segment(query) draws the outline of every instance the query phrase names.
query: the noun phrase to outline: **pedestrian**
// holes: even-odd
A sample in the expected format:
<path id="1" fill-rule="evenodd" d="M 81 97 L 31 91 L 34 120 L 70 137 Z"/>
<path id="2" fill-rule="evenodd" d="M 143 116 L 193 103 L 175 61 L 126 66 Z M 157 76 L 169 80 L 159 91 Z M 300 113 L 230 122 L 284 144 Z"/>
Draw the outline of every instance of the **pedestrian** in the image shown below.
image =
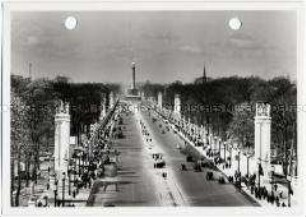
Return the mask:
<path id="1" fill-rule="evenodd" d="M 76 190 L 74 188 L 73 193 L 73 198 L 76 198 Z"/>
<path id="2" fill-rule="evenodd" d="M 261 188 L 260 193 L 262 197 L 264 194 L 265 188 L 265 186 Z"/>
<path id="3" fill-rule="evenodd" d="M 48 182 L 47 182 L 47 189 L 48 191 L 50 187 L 50 183 Z"/>
<path id="4" fill-rule="evenodd" d="M 275 198 L 274 194 L 273 193 L 272 191 L 271 198 L 271 203 L 274 204 Z"/>
<path id="5" fill-rule="evenodd" d="M 276 205 L 279 206 L 279 197 L 277 195 L 275 198 Z"/>
<path id="6" fill-rule="evenodd" d="M 261 200 L 262 197 L 260 189 L 258 191 L 258 198 Z"/>
<path id="7" fill-rule="evenodd" d="M 254 190 L 255 192 L 255 198 L 258 198 L 258 188 L 256 186 Z"/>
<path id="8" fill-rule="evenodd" d="M 42 207 L 43 205 L 41 201 L 39 200 L 37 204 L 38 207 Z"/>
<path id="9" fill-rule="evenodd" d="M 251 194 L 254 194 L 254 186 L 252 184 L 251 189 Z"/>
<path id="10" fill-rule="evenodd" d="M 264 201 L 265 200 L 267 196 L 267 192 L 265 188 L 264 187 L 263 196 Z"/>
<path id="11" fill-rule="evenodd" d="M 236 182 L 238 177 L 238 173 L 236 169 L 235 171 L 234 175 L 235 181 Z"/>
<path id="12" fill-rule="evenodd" d="M 274 190 L 277 191 L 278 189 L 278 185 L 276 184 L 274 184 Z"/>
<path id="13" fill-rule="evenodd" d="M 229 176 L 229 182 L 232 183 L 233 183 L 233 176 Z"/>
<path id="14" fill-rule="evenodd" d="M 181 169 L 182 171 L 186 171 L 187 169 L 186 170 L 186 165 L 182 163 L 181 164 Z"/>

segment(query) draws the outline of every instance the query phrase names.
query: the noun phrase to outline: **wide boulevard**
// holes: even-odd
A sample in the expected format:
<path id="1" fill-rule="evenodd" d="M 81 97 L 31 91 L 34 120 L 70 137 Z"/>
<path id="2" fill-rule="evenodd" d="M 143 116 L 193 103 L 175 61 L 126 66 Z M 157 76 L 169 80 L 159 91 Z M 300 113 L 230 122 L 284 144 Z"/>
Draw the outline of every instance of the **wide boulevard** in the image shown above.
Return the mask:
<path id="1" fill-rule="evenodd" d="M 98 181 L 95 185 L 92 194 L 94 194 L 93 206 L 161 206 L 166 204 L 165 201 L 174 200 L 166 205 L 175 206 L 179 205 L 188 206 L 259 206 L 252 199 L 242 193 L 230 183 L 221 184 L 217 181 L 209 181 L 205 179 L 208 169 L 204 168 L 201 172 L 194 171 L 192 162 L 186 162 L 186 155 L 183 154 L 178 147 L 183 147 L 187 144 L 171 129 L 168 130 L 167 125 L 161 120 L 153 121 L 154 113 L 147 111 L 141 111 L 137 117 L 132 111 L 128 114 L 122 114 L 123 122 L 122 126 L 125 137 L 114 141 L 114 145 L 120 153 L 119 164 L 118 190 L 117 192 L 114 185 L 110 185 L 105 189 L 104 185 Z M 154 170 L 152 156 L 148 147 L 143 140 L 139 126 L 139 115 L 145 124 L 153 141 L 152 143 L 159 151 L 163 153 L 163 158 L 166 162 L 166 168 Z M 167 178 L 172 180 L 162 181 L 157 175 L 159 170 L 170 172 Z M 223 176 L 220 172 L 214 170 L 214 177 Z M 181 167 L 182 163 L 186 164 L 187 170 L 182 172 Z M 171 197 L 165 198 L 165 190 Z M 181 205 L 176 201 L 184 201 Z M 162 185 L 168 185 L 166 188 Z"/>

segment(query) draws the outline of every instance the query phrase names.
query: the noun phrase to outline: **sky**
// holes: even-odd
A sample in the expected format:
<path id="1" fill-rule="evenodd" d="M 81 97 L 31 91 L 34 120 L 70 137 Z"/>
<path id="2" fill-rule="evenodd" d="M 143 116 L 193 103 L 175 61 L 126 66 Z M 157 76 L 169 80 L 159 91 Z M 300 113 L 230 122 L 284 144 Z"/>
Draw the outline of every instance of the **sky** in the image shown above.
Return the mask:
<path id="1" fill-rule="evenodd" d="M 297 65 L 296 56 L 296 13 L 292 11 L 124 11 L 94 11 L 90 12 L 13 12 L 11 24 L 11 38 L 12 50 L 11 55 L 12 73 L 27 76 L 29 75 L 29 63 L 32 63 L 32 74 L 33 78 L 46 77 L 53 78 L 59 75 L 68 76 L 74 82 L 117 82 L 130 83 L 132 75 L 131 62 L 136 61 L 136 81 L 147 81 L 165 83 L 180 80 L 184 82 L 192 82 L 196 78 L 202 76 L 204 64 L 205 65 L 207 76 L 213 78 L 232 76 L 258 76 L 265 79 L 269 79 L 279 76 L 286 76 L 295 82 Z M 65 18 L 70 15 L 75 16 L 79 22 L 75 30 L 67 30 L 64 24 Z M 228 22 L 231 17 L 238 17 L 242 22 L 242 28 L 236 31 L 229 28 Z"/>

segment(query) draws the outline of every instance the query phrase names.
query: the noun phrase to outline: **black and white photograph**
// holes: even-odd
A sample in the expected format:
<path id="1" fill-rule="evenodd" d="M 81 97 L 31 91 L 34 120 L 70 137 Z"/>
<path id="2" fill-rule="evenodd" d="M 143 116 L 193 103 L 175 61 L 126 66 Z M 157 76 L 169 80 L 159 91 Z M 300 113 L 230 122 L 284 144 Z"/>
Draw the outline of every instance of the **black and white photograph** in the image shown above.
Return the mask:
<path id="1" fill-rule="evenodd" d="M 9 134 L 3 134 L 5 147 L 9 149 L 9 162 L 2 163 L 7 172 L 2 177 L 9 179 L 9 186 L 3 185 L 11 208 L 57 209 L 98 208 L 113 209 L 131 207 L 155 207 L 248 208 L 272 210 L 283 212 L 302 206 L 299 187 L 300 169 L 300 152 L 298 142 L 298 39 L 298 14 L 296 10 L 87 10 L 43 10 L 18 10 L 10 12 L 9 32 L 10 42 L 9 99 Z"/>

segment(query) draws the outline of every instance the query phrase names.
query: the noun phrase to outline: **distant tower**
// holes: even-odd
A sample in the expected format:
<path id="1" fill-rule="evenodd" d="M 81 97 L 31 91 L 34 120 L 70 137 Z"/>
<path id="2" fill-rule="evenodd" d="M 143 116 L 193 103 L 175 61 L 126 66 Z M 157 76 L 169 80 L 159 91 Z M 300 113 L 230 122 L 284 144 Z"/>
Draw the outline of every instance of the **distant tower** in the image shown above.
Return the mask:
<path id="1" fill-rule="evenodd" d="M 203 78 L 202 82 L 204 85 L 207 81 L 206 70 L 205 65 L 204 63 L 203 76 L 202 80 Z"/>
<path id="2" fill-rule="evenodd" d="M 135 62 L 132 62 L 132 66 L 131 64 L 132 70 L 132 89 L 136 89 L 136 82 L 135 84 L 136 76 L 135 72 L 136 70 L 136 66 Z"/>
<path id="3" fill-rule="evenodd" d="M 67 175 L 67 161 L 69 158 L 70 152 L 69 154 L 70 136 L 70 120 L 69 107 L 69 103 L 64 103 L 60 100 L 60 106 L 56 108 L 55 123 L 55 148 L 54 155 L 55 171 L 60 177 L 64 171 Z"/>
<path id="4" fill-rule="evenodd" d="M 256 103 L 255 129 L 255 158 L 257 161 L 259 165 L 258 166 L 258 172 L 260 167 L 261 166 L 263 174 L 260 175 L 263 175 L 262 181 L 260 181 L 259 176 L 258 174 L 257 184 L 259 182 L 269 182 L 270 162 L 270 157 L 271 149 L 270 145 L 271 141 L 271 124 L 270 109 L 270 105 L 267 103 Z"/>
<path id="5" fill-rule="evenodd" d="M 158 107 L 161 108 L 162 108 L 162 94 L 160 91 L 158 94 Z"/>

